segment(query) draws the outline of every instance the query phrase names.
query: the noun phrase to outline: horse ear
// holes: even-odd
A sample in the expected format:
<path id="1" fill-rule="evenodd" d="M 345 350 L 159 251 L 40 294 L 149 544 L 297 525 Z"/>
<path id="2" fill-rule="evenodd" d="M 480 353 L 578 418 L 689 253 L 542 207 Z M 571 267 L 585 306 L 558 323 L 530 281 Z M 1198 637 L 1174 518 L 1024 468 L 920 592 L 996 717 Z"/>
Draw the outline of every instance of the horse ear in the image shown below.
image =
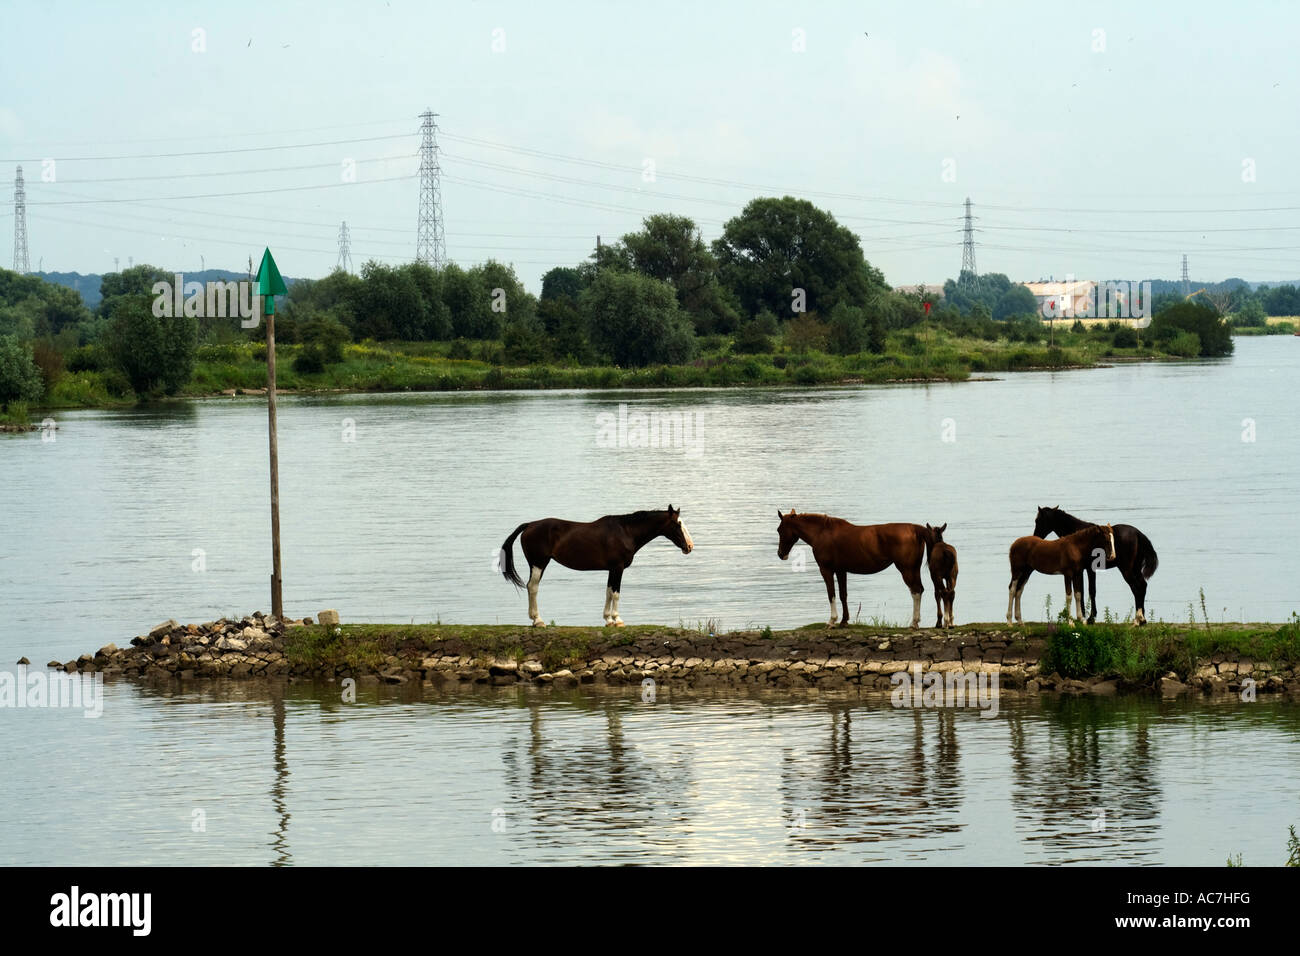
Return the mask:
<path id="1" fill-rule="evenodd" d="M 928 522 L 927 522 L 925 526 L 928 532 L 934 530 Z"/>
<path id="2" fill-rule="evenodd" d="M 945 523 L 937 529 L 940 534 L 946 531 L 947 523 Z"/>

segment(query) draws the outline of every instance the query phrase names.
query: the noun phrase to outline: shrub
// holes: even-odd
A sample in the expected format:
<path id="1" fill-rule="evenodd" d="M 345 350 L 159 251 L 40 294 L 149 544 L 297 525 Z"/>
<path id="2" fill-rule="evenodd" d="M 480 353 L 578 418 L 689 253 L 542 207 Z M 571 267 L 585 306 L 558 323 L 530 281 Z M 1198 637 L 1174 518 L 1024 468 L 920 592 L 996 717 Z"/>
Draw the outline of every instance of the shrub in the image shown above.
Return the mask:
<path id="1" fill-rule="evenodd" d="M 1127 327 L 1121 327 L 1115 331 L 1112 340 L 1112 345 L 1117 348 L 1136 348 L 1139 343 L 1137 334 L 1134 329 Z"/>
<path id="2" fill-rule="evenodd" d="M 301 374 L 318 374 L 324 372 L 326 363 L 319 347 L 315 345 L 308 345 L 301 348 L 292 365 L 294 371 Z"/>
<path id="3" fill-rule="evenodd" d="M 102 347 L 95 344 L 87 344 L 74 349 L 67 357 L 66 366 L 69 372 L 100 371 L 107 366 L 107 358 Z"/>
<path id="4" fill-rule="evenodd" d="M 732 348 L 737 354 L 753 354 L 766 353 L 772 351 L 772 341 L 764 332 L 757 321 L 751 321 L 742 325 L 735 337 Z"/>
<path id="5" fill-rule="evenodd" d="M 1199 337 L 1196 332 L 1180 331 L 1165 343 L 1163 347 L 1169 353 L 1183 357 L 1194 357 L 1202 354 L 1202 345 Z"/>
<path id="6" fill-rule="evenodd" d="M 44 390 L 41 373 L 33 359 L 31 351 L 14 336 L 0 336 L 0 407 L 7 406 L 12 402 L 34 401 L 40 399 Z"/>
<path id="7" fill-rule="evenodd" d="M 151 297 L 143 295 L 129 294 L 118 297 L 113 307 L 112 322 L 108 331 L 108 350 L 114 365 L 126 378 L 138 396 L 161 392 L 169 395 L 176 394 L 190 379 L 194 367 L 197 337 L 197 322 L 195 318 L 182 316 L 170 317 L 153 315 Z"/>
<path id="8" fill-rule="evenodd" d="M 1233 349 L 1231 329 L 1214 308 L 1207 305 L 1184 301 L 1168 307 L 1153 317 L 1151 328 L 1151 336 L 1167 350 L 1181 332 L 1195 333 L 1198 338 L 1199 355 L 1210 357 L 1230 355 Z M 1181 347 L 1186 349 L 1191 339 L 1183 339 Z"/>
<path id="9" fill-rule="evenodd" d="M 472 358 L 472 353 L 468 341 L 463 338 L 457 338 L 451 344 L 448 351 L 448 358 L 455 360 L 467 360 Z"/>

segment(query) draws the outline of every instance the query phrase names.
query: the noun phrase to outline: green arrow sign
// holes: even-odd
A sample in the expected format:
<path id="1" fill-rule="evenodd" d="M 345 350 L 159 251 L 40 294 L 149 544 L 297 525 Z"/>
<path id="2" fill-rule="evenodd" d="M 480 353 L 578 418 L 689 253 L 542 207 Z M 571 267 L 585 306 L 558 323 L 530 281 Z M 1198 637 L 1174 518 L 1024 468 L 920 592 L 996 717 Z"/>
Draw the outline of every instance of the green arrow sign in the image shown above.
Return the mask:
<path id="1" fill-rule="evenodd" d="M 277 266 L 268 247 L 265 251 L 257 274 L 258 293 L 264 297 L 265 309 L 268 314 L 274 314 L 274 296 L 287 294 L 287 288 L 281 276 Z"/>

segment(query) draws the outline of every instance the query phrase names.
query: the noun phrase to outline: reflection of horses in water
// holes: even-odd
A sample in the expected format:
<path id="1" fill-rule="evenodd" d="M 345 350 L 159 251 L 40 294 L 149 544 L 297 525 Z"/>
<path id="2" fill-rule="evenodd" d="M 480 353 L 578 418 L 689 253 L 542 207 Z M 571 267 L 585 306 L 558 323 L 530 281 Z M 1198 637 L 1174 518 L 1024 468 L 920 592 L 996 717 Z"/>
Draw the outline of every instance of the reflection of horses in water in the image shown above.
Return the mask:
<path id="1" fill-rule="evenodd" d="M 958 573 L 957 557 L 955 547 L 943 541 L 943 534 L 948 524 L 934 527 L 927 523 L 926 529 L 930 536 L 928 565 L 935 592 L 937 611 L 936 627 L 952 627 L 954 623 L 953 605 L 955 598 L 955 585 Z"/>
<path id="2" fill-rule="evenodd" d="M 1106 559 L 1104 569 L 1119 568 L 1135 599 L 1135 620 L 1140 626 L 1146 623 L 1144 604 L 1148 581 L 1158 568 L 1158 556 L 1150 540 L 1136 527 L 1125 524 L 1117 524 L 1113 526 L 1114 538 L 1114 554 Z M 1044 538 L 1053 533 L 1063 537 L 1086 527 L 1088 523 L 1055 507 L 1048 508 L 1038 507 L 1033 535 Z M 1089 624 L 1096 621 L 1096 571 L 1090 564 L 1086 570 L 1090 596 Z"/>
<path id="3" fill-rule="evenodd" d="M 1013 604 L 1016 623 L 1022 623 L 1021 610 L 1021 598 L 1026 582 L 1034 571 L 1047 574 L 1059 574 L 1065 576 L 1066 606 L 1067 619 L 1071 617 L 1071 597 L 1073 592 L 1080 619 L 1083 615 L 1082 577 L 1084 569 L 1103 555 L 1113 560 L 1115 556 L 1114 537 L 1110 525 L 1090 525 L 1061 539 L 1047 540 L 1034 536 L 1020 537 L 1012 544 L 1009 554 L 1011 577 L 1007 615 L 1008 624 L 1012 623 Z"/>
<path id="4" fill-rule="evenodd" d="M 624 626 L 618 609 L 622 575 L 640 549 L 656 537 L 664 536 L 688 555 L 694 545 L 677 509 L 670 504 L 666 511 L 640 511 L 628 514 L 606 516 L 591 522 L 579 522 L 550 518 L 520 524 L 503 543 L 502 573 L 507 580 L 519 587 L 525 586 L 514 567 L 513 542 L 518 536 L 531 572 L 527 584 L 530 620 L 534 626 L 544 624 L 538 609 L 537 598 L 540 580 L 551 559 L 574 570 L 603 570 L 608 572 L 604 619 L 606 625 Z"/>
<path id="5" fill-rule="evenodd" d="M 849 607 L 847 597 L 847 573 L 874 574 L 893 565 L 898 568 L 913 597 L 912 627 L 919 627 L 921 597 L 924 591 L 919 569 L 927 549 L 928 535 L 924 528 L 917 524 L 895 523 L 860 526 L 840 518 L 818 513 L 798 514 L 792 509 L 788 514 L 780 514 L 778 557 L 785 561 L 796 542 L 802 540 L 809 544 L 824 580 L 830 605 L 830 626 L 836 626 L 835 582 L 837 577 L 843 612 L 839 625 L 849 624 Z"/>

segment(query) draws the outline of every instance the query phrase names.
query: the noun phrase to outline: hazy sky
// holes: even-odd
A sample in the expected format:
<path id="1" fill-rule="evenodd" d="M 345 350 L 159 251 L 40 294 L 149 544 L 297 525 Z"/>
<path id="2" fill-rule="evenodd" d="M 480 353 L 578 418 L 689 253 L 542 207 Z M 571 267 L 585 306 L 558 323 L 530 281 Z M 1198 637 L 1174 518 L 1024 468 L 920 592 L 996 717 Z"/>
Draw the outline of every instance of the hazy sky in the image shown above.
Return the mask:
<path id="1" fill-rule="evenodd" d="M 269 243 L 285 275 L 319 277 L 336 265 L 340 221 L 350 224 L 354 268 L 369 258 L 399 263 L 414 258 L 418 204 L 419 112 L 438 112 L 447 257 L 465 265 L 493 257 L 512 264 L 535 292 L 542 272 L 589 256 L 596 237 L 617 238 L 655 211 L 693 216 L 707 241 L 754 196 L 791 193 L 830 210 L 860 236 L 867 256 L 893 284 L 944 281 L 961 267 L 962 201 L 974 201 L 978 268 L 1012 277 L 1176 278 L 1185 251 L 1195 281 L 1300 277 L 1300 134 L 1298 127 L 1300 5 L 1289 3 L 899 3 L 458 3 L 272 4 L 222 1 L 214 4 L 106 5 L 77 2 L 6 3 L 0 10 L 0 266 L 12 266 L 12 175 L 21 162 L 27 184 L 31 268 L 104 273 L 129 257 L 173 269 L 242 268 Z"/>

